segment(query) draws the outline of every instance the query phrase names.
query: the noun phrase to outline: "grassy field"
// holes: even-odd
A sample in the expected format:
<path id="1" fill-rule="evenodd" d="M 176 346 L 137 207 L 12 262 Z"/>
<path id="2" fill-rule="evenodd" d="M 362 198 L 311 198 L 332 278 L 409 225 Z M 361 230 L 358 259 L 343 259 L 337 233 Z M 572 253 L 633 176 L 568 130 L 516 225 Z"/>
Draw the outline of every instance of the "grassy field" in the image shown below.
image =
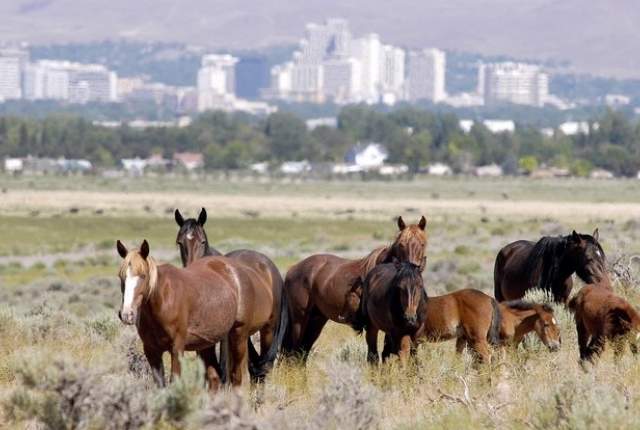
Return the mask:
<path id="1" fill-rule="evenodd" d="M 638 287 L 640 244 L 640 195 L 637 181 L 544 180 L 455 178 L 406 182 L 311 182 L 273 181 L 267 183 L 211 178 L 196 181 L 186 178 L 103 179 L 0 177 L 0 428 L 17 428 L 44 423 L 51 428 L 209 428 L 514 428 L 633 428 L 640 419 L 640 364 L 631 354 L 617 361 L 608 352 L 596 367 L 584 369 L 579 365 L 575 331 L 571 315 L 561 308 L 556 309 L 564 340 L 560 352 L 549 353 L 534 340 L 488 365 L 475 370 L 468 355 L 456 356 L 453 343 L 422 345 L 416 360 L 404 369 L 395 360 L 375 369 L 365 364 L 366 345 L 348 327 L 328 323 L 306 367 L 295 361 L 279 362 L 263 387 L 209 398 L 202 388 L 200 365 L 188 354 L 184 379 L 161 391 L 152 386 L 134 329 L 122 326 L 115 315 L 122 296 L 115 276 L 118 266 L 114 245 L 117 238 L 133 246 L 146 237 L 159 260 L 178 263 L 172 210 L 177 207 L 190 216 L 206 205 L 209 215 L 207 230 L 211 243 L 223 251 L 246 247 L 259 250 L 272 257 L 283 273 L 295 262 L 315 252 L 329 252 L 356 258 L 393 239 L 397 214 L 414 223 L 422 213 L 428 217 L 428 265 L 424 274 L 429 296 L 470 286 L 491 293 L 493 261 L 498 249 L 511 240 L 569 233 L 572 229 L 589 233 L 597 226 L 613 272 L 621 276 L 614 286 L 633 303 L 640 306 Z"/>

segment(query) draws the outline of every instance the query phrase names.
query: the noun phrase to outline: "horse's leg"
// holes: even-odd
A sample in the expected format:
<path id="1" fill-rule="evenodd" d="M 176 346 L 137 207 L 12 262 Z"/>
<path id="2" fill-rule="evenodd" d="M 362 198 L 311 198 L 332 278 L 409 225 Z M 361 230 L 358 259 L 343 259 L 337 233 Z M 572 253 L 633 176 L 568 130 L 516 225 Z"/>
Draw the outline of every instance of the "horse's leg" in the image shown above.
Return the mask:
<path id="1" fill-rule="evenodd" d="M 164 367 L 162 357 L 162 351 L 158 351 L 145 345 L 143 347 L 145 355 L 150 366 L 152 371 L 152 375 L 154 380 L 159 387 L 165 387 L 165 382 Z"/>
<path id="2" fill-rule="evenodd" d="M 467 341 L 465 337 L 461 336 L 456 339 L 456 351 L 458 354 L 462 354 L 464 350 L 467 346 Z"/>
<path id="3" fill-rule="evenodd" d="M 230 375 L 230 381 L 233 386 L 240 386 L 242 382 L 244 370 L 248 368 L 248 342 L 249 336 L 245 333 L 242 332 L 242 328 L 237 328 L 229 334 L 229 350 L 231 366 Z"/>
<path id="4" fill-rule="evenodd" d="M 201 358 L 204 364 L 205 368 L 205 372 L 206 378 L 209 384 L 209 391 L 213 393 L 218 391 L 221 381 L 221 370 L 216 355 L 215 346 L 213 346 L 197 352 L 200 358 Z"/>
<path id="5" fill-rule="evenodd" d="M 399 344 L 399 348 L 398 353 L 400 360 L 403 365 L 406 365 L 410 354 L 412 342 L 411 343 L 411 338 L 408 334 L 401 337 Z"/>
<path id="6" fill-rule="evenodd" d="M 175 378 L 180 376 L 181 372 L 181 365 L 180 361 L 184 353 L 184 338 L 181 336 L 177 336 L 174 340 L 173 345 L 171 351 L 171 382 L 175 381 Z"/>
<path id="7" fill-rule="evenodd" d="M 373 325 L 366 329 L 366 341 L 368 349 L 367 354 L 367 361 L 371 364 L 379 364 L 379 358 L 377 346 L 378 332 L 379 332 L 378 328 Z"/>
<path id="8" fill-rule="evenodd" d="M 301 350 L 303 358 L 306 361 L 313 345 L 320 335 L 323 328 L 328 320 L 321 312 L 318 308 L 314 307 L 311 311 L 307 325 L 302 338 L 301 346 Z"/>
<path id="9" fill-rule="evenodd" d="M 590 361 L 593 361 L 600 356 L 604 348 L 606 340 L 604 335 L 600 334 L 596 334 L 598 335 L 593 335 L 590 343 L 588 347 L 586 359 Z"/>
<path id="10" fill-rule="evenodd" d="M 588 347 L 589 335 L 586 328 L 582 322 L 582 321 L 576 318 L 576 327 L 578 343 L 579 347 L 580 359 L 585 361 L 588 357 L 589 353 L 588 354 L 589 349 Z"/>
<path id="11" fill-rule="evenodd" d="M 387 334 L 385 334 L 384 341 L 384 346 L 382 354 L 382 360 L 384 363 L 388 359 L 391 354 L 397 354 L 398 348 L 394 340 L 391 335 Z"/>

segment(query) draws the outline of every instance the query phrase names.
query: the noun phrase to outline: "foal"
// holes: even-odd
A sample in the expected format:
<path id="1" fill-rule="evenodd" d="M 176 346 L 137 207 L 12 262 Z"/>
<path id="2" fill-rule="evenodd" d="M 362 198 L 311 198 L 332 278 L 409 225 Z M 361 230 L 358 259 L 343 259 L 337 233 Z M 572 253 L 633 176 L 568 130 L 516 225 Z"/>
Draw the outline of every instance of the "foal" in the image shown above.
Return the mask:
<path id="1" fill-rule="evenodd" d="M 432 342 L 436 342 L 456 339 L 456 349 L 458 353 L 462 353 L 465 347 L 469 346 L 473 352 L 475 361 L 487 363 L 490 361 L 490 355 L 489 344 L 497 345 L 500 341 L 499 337 L 501 318 L 500 310 L 495 299 L 475 289 L 464 289 L 448 294 L 435 297 L 430 297 L 426 305 L 422 309 L 422 325 L 414 337 L 418 340 L 422 339 Z"/>
<path id="2" fill-rule="evenodd" d="M 598 358 L 604 349 L 607 340 L 614 343 L 614 353 L 619 356 L 623 351 L 627 341 L 633 354 L 637 353 L 638 349 L 637 343 L 640 339 L 640 313 L 624 299 L 616 294 L 610 289 L 595 285 L 589 285 L 582 288 L 568 303 L 569 309 L 574 312 L 581 360 L 593 361 Z"/>
<path id="3" fill-rule="evenodd" d="M 541 341 L 548 347 L 550 351 L 556 351 L 559 349 L 561 342 L 560 330 L 555 319 L 553 309 L 549 304 L 537 304 L 521 300 L 513 300 L 515 301 L 503 302 L 499 304 L 502 317 L 500 332 L 501 343 L 506 344 L 510 344 L 517 347 L 528 333 L 535 331 Z"/>

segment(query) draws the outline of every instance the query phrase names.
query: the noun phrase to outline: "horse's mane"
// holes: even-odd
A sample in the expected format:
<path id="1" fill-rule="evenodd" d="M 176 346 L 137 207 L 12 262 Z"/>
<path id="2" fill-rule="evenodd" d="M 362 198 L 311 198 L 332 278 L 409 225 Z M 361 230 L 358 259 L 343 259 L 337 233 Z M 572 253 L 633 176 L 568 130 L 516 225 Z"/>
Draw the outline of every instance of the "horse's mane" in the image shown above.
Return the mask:
<path id="1" fill-rule="evenodd" d="M 412 282 L 416 282 L 423 283 L 422 274 L 419 266 L 409 262 L 400 262 L 396 264 L 396 268 L 397 272 L 394 278 L 394 282 L 398 282 L 401 280 L 408 279 Z"/>
<path id="2" fill-rule="evenodd" d="M 547 303 L 538 304 L 533 302 L 520 299 L 515 300 L 504 302 L 503 303 L 505 306 L 511 309 L 522 310 L 533 310 L 536 305 L 540 305 L 546 312 L 553 312 L 553 309 L 551 305 Z"/>
<path id="3" fill-rule="evenodd" d="M 537 274 L 537 279 L 533 279 L 535 286 L 546 290 L 550 290 L 553 282 L 560 270 L 561 255 L 566 248 L 568 240 L 568 236 L 549 237 L 547 236 L 540 239 L 534 246 L 525 261 L 525 269 L 527 273 Z"/>
<path id="4" fill-rule="evenodd" d="M 141 257 L 137 251 L 133 252 L 129 252 L 124 259 L 119 271 L 119 275 L 121 279 L 125 279 L 127 275 L 127 270 L 130 264 L 134 272 L 148 273 L 149 296 L 155 291 L 157 286 L 158 272 L 158 266 L 154 258 L 150 256 L 147 256 L 146 260 Z"/>
<path id="5" fill-rule="evenodd" d="M 365 257 L 361 261 L 361 265 L 363 276 L 365 276 L 376 266 L 381 263 L 385 261 L 389 250 L 389 246 L 382 246 L 375 249 Z"/>

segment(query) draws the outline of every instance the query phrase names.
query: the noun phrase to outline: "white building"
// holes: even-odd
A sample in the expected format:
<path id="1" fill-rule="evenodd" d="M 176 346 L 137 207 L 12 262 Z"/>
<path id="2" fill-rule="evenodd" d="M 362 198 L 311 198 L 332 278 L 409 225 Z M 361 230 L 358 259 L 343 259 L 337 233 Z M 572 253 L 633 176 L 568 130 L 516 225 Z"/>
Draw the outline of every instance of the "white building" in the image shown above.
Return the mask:
<path id="1" fill-rule="evenodd" d="M 406 54 L 404 50 L 390 45 L 384 45 L 382 48 L 381 58 L 380 87 L 382 102 L 389 104 L 394 104 L 395 102 L 404 98 L 405 80 L 405 70 Z"/>
<path id="2" fill-rule="evenodd" d="M 325 61 L 323 67 L 323 91 L 325 96 L 338 104 L 347 103 L 358 99 L 361 92 L 361 81 L 362 68 L 360 62 L 353 58 L 348 58 L 344 59 L 335 59 Z"/>
<path id="3" fill-rule="evenodd" d="M 103 102 L 117 102 L 117 93 L 118 81 L 116 73 L 109 70 L 104 66 L 96 64 L 84 64 L 61 61 L 42 60 L 26 66 L 24 76 L 24 92 L 25 98 L 32 100 L 48 99 L 68 101 L 72 103 Z"/>
<path id="4" fill-rule="evenodd" d="M 443 101 L 446 97 L 445 84 L 446 56 L 443 51 L 436 49 L 425 49 L 421 51 L 410 52 L 408 63 L 408 87 L 407 96 L 410 101 L 427 100 L 437 103 Z"/>
<path id="5" fill-rule="evenodd" d="M 202 59 L 201 68 L 199 69 L 197 81 L 198 101 L 198 110 L 203 111 L 216 108 L 224 108 L 235 100 L 235 66 L 238 61 L 237 58 L 227 54 L 223 55 L 211 54 L 213 55 L 205 55 Z"/>
<path id="6" fill-rule="evenodd" d="M 383 51 L 378 34 L 368 34 L 361 38 L 352 40 L 352 54 L 353 58 L 357 59 L 361 65 L 361 72 L 359 77 L 360 85 L 360 96 L 366 103 L 377 103 L 380 98 L 381 80 L 381 74 L 383 70 L 382 59 Z"/>
<path id="7" fill-rule="evenodd" d="M 543 106 L 549 94 L 548 87 L 548 75 L 541 70 L 539 66 L 529 64 L 509 62 L 482 65 L 479 70 L 479 91 L 484 96 L 485 105 L 494 105 L 502 103 L 509 103 L 536 106 Z"/>
<path id="8" fill-rule="evenodd" d="M 0 53 L 0 102 L 12 99 L 20 99 L 22 96 L 22 72 L 23 60 L 17 51 L 9 50 L 2 50 Z"/>

